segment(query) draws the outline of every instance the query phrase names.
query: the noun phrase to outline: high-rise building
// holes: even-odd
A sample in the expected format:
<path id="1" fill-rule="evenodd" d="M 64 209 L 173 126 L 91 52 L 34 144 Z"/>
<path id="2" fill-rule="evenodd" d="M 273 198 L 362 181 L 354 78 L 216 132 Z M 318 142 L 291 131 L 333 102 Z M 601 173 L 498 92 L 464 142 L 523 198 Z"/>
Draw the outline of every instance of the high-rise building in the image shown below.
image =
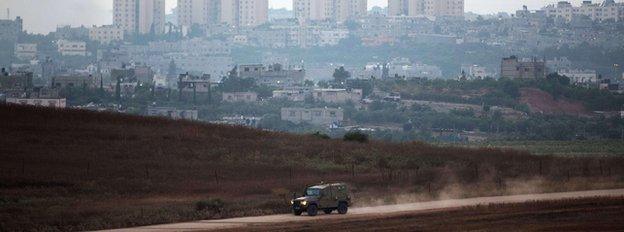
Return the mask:
<path id="1" fill-rule="evenodd" d="M 177 19 L 180 26 L 186 27 L 190 27 L 195 24 L 200 25 L 206 25 L 211 24 L 218 23 L 220 18 L 220 14 L 221 0 L 178 0 L 177 9 Z"/>
<path id="2" fill-rule="evenodd" d="M 442 17 L 464 17 L 464 0 L 388 0 L 388 16 L 419 16 Z"/>
<path id="3" fill-rule="evenodd" d="M 367 15 L 367 0 L 333 0 L 334 13 L 333 17 L 334 21 L 340 22 L 344 22 L 350 20 L 359 18 Z"/>
<path id="4" fill-rule="evenodd" d="M 388 0 L 388 15 L 393 16 L 399 16 L 403 15 L 405 16 L 409 14 L 409 4 L 412 0 Z"/>
<path id="5" fill-rule="evenodd" d="M 113 4 L 113 19 L 114 25 L 124 29 L 125 32 L 143 34 L 153 33 L 160 34 L 164 32 L 165 26 L 165 0 L 114 0 Z"/>
<path id="6" fill-rule="evenodd" d="M 252 27 L 260 25 L 266 23 L 268 20 L 268 0 L 238 0 L 238 25 L 245 27 Z"/>
<path id="7" fill-rule="evenodd" d="M 253 27 L 261 25 L 268 21 L 268 0 L 220 0 L 220 22 L 228 24 L 232 26 L 247 27 Z"/>
<path id="8" fill-rule="evenodd" d="M 367 0 L 293 0 L 293 8 L 295 17 L 301 21 L 315 21 L 330 20 L 338 22 L 343 22 L 361 17 L 366 16 L 367 12 Z"/>
<path id="9" fill-rule="evenodd" d="M 293 6 L 294 16 L 301 21 L 320 21 L 329 19 L 332 15 L 332 0 L 293 0 Z"/>
<path id="10" fill-rule="evenodd" d="M 18 38 L 20 34 L 23 30 L 23 21 L 21 17 L 18 17 L 14 20 L 8 20 L 10 19 L 4 20 L 5 19 L 0 20 L 0 41 L 9 41 L 13 42 L 17 41 Z"/>
<path id="11" fill-rule="evenodd" d="M 224 23 L 231 26 L 254 27 L 268 22 L 268 0 L 178 0 L 177 16 L 179 26 L 190 28 L 193 24 L 202 25 L 206 25 Z"/>

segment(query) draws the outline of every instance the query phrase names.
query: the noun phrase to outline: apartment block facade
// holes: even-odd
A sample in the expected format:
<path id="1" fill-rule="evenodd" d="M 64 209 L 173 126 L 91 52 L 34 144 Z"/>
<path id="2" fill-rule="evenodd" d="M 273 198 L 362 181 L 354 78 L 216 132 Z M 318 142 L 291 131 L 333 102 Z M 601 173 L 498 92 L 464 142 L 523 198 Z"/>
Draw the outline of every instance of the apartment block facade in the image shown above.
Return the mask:
<path id="1" fill-rule="evenodd" d="M 178 0 L 178 6 L 177 15 L 178 25 L 183 27 L 190 28 L 193 24 L 202 26 L 223 23 L 231 26 L 242 27 L 253 27 L 261 25 L 268 21 L 268 0 Z"/>
<path id="2" fill-rule="evenodd" d="M 464 0 L 388 0 L 388 16 L 417 16 L 440 17 L 449 17 L 460 18 L 464 16 L 464 12 L 465 4 Z"/>
<path id="3" fill-rule="evenodd" d="M 545 78 L 547 74 L 546 64 L 543 60 L 539 60 L 534 58 L 530 59 L 519 59 L 515 56 L 512 56 L 508 58 L 503 58 L 501 64 L 501 77 L 511 78 L 518 79 L 526 79 Z"/>
<path id="4" fill-rule="evenodd" d="M 177 11 L 177 15 L 178 25 L 184 27 L 190 28 L 193 24 L 202 25 L 207 25 L 212 24 L 219 23 L 220 19 L 221 0 L 178 0 Z"/>
<path id="5" fill-rule="evenodd" d="M 315 21 L 321 21 L 328 20 L 338 22 L 343 22 L 363 17 L 367 15 L 367 0 L 293 0 L 293 7 L 294 15 L 300 22 Z"/>
<path id="6" fill-rule="evenodd" d="M 121 28 L 126 32 L 132 34 L 138 33 L 139 34 L 146 34 L 150 33 L 161 34 L 165 32 L 165 0 L 113 0 L 113 24 Z"/>
<path id="7" fill-rule="evenodd" d="M 310 108 L 312 109 L 304 108 L 281 108 L 281 118 L 283 121 L 287 121 L 298 124 L 301 123 L 307 123 L 315 125 L 327 125 L 344 122 L 344 113 L 343 109 L 337 108 Z"/>
<path id="8" fill-rule="evenodd" d="M 106 26 L 97 27 L 95 26 L 89 29 L 89 36 L 90 40 L 95 41 L 97 41 L 103 44 L 107 44 L 118 41 L 123 41 L 124 39 L 124 31 L 122 28 L 115 26 L 110 25 L 106 25 Z"/>

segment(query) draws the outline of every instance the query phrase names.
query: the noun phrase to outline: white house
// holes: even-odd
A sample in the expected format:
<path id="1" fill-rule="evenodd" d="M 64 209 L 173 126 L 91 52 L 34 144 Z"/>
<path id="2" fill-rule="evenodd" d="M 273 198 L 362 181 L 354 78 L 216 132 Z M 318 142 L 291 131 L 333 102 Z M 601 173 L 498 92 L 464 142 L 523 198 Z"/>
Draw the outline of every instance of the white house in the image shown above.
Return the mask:
<path id="1" fill-rule="evenodd" d="M 89 38 L 93 41 L 97 41 L 103 44 L 106 44 L 117 41 L 123 41 L 124 39 L 124 30 L 121 28 L 116 26 L 108 25 L 107 25 L 99 27 L 95 26 L 89 29 Z"/>
<path id="2" fill-rule="evenodd" d="M 598 75 L 596 71 L 595 70 L 591 70 L 569 69 L 564 69 L 559 71 L 558 70 L 558 74 L 570 78 L 570 82 L 573 83 L 579 84 L 592 83 L 597 83 L 598 81 Z"/>
<path id="3" fill-rule="evenodd" d="M 357 103 L 361 101 L 363 97 L 363 91 L 360 89 L 349 89 L 351 90 L 343 89 L 314 89 L 312 95 L 314 100 L 317 101 L 329 103 L 343 104 L 349 102 Z"/>
<path id="4" fill-rule="evenodd" d="M 344 121 L 344 111 L 339 108 L 313 108 L 309 109 L 303 108 L 281 108 L 281 119 L 285 121 L 289 121 L 295 123 L 309 123 L 315 125 L 328 125 Z"/>
<path id="5" fill-rule="evenodd" d="M 223 95 L 223 101 L 232 103 L 239 102 L 246 102 L 244 103 L 256 102 L 258 99 L 258 94 L 254 92 L 224 92 Z"/>
<path id="6" fill-rule="evenodd" d="M 32 60 L 37 57 L 37 44 L 25 43 L 19 43 L 15 45 L 15 48 L 14 53 L 17 58 L 21 60 Z"/>
<path id="7" fill-rule="evenodd" d="M 58 42 L 57 40 L 57 49 L 59 53 L 63 56 L 85 56 L 87 55 L 86 42 L 80 41 L 59 40 Z"/>

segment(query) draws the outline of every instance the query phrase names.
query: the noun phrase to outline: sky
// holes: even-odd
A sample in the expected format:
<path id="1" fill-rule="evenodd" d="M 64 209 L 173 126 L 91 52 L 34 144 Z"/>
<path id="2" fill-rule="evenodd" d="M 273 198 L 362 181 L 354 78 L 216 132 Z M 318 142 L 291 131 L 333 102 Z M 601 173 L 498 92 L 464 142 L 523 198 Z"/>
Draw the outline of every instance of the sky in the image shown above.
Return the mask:
<path id="1" fill-rule="evenodd" d="M 25 30 L 37 33 L 47 33 L 54 30 L 57 26 L 66 25 L 78 26 L 83 25 L 89 27 L 93 25 L 103 25 L 112 23 L 112 4 L 113 0 L 0 0 L 0 19 L 7 19 L 6 9 L 10 8 L 10 15 L 12 19 L 16 16 L 23 16 Z M 526 5 L 531 9 L 538 9 L 545 5 L 555 3 L 560 0 L 465 0 L 466 8 L 466 12 L 473 12 L 483 14 L 502 12 L 514 12 Z M 269 0 L 270 7 L 275 8 L 292 8 L 291 0 Z M 387 4 L 387 0 L 368 0 L 369 4 L 369 8 L 375 6 L 385 7 Z M 166 0 L 167 4 L 168 12 L 177 5 L 177 0 Z M 581 0 L 570 0 L 575 4 L 580 4 Z"/>

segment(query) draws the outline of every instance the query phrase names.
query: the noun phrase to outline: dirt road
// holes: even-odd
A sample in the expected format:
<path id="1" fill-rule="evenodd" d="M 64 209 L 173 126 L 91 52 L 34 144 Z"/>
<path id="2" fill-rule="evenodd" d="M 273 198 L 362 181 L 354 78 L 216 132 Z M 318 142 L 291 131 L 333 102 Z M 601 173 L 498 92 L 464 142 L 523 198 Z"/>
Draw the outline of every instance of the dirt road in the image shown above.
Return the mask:
<path id="1" fill-rule="evenodd" d="M 241 228 L 259 224 L 276 223 L 307 221 L 318 219 L 325 217 L 334 217 L 353 218 L 371 215 L 406 213 L 420 211 L 446 209 L 479 205 L 510 203 L 520 203 L 530 201 L 539 201 L 554 200 L 576 198 L 601 197 L 617 197 L 624 196 L 624 189 L 618 189 L 616 190 L 602 190 L 560 193 L 532 194 L 526 195 L 504 196 L 461 199 L 446 200 L 427 202 L 405 204 L 356 208 L 350 209 L 349 214 L 344 216 L 332 215 L 320 215 L 315 217 L 284 215 L 277 215 L 253 217 L 237 218 L 218 220 L 209 220 L 181 223 L 149 226 L 114 230 L 119 232 L 144 231 L 166 232 L 173 231 L 204 231 L 226 229 Z"/>

